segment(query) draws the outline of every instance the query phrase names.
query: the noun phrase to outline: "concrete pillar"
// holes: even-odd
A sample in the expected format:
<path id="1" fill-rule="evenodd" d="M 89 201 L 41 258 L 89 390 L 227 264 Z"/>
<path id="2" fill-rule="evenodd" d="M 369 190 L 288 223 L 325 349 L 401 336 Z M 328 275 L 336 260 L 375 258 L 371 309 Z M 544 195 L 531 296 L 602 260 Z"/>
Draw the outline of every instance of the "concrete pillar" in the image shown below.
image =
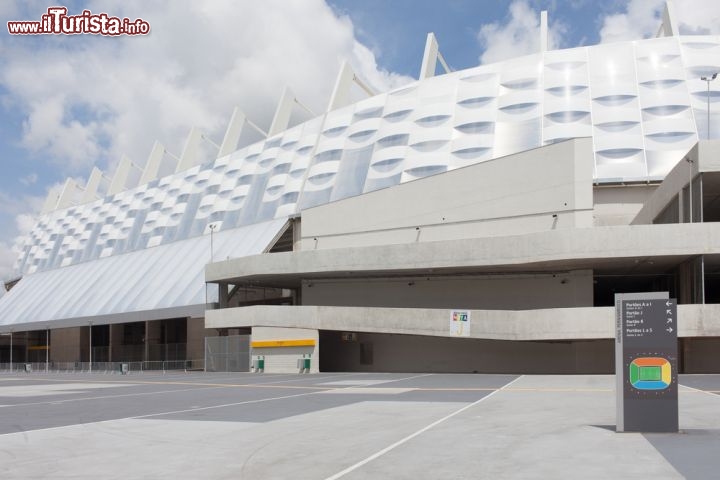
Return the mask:
<path id="1" fill-rule="evenodd" d="M 145 361 L 153 361 L 164 360 L 161 358 L 153 358 L 157 355 L 155 351 L 151 346 L 160 344 L 162 340 L 161 337 L 161 330 L 162 320 L 158 320 L 154 321 L 146 321 L 145 347 Z"/>
<path id="2" fill-rule="evenodd" d="M 226 283 L 218 283 L 219 295 L 218 301 L 219 305 L 219 308 L 227 308 L 229 300 L 229 285 Z"/>
<path id="3" fill-rule="evenodd" d="M 124 332 L 124 324 L 114 324 L 110 325 L 109 344 L 110 353 L 109 355 L 110 361 L 127 361 L 130 359 L 123 358 L 123 353 L 122 349 Z"/>
<path id="4" fill-rule="evenodd" d="M 145 325 L 144 346 L 144 350 L 143 361 L 148 361 L 149 359 L 149 334 L 148 336 L 149 328 L 149 321 L 145 321 Z"/>
<path id="5" fill-rule="evenodd" d="M 206 336 L 217 336 L 217 333 L 215 329 L 205 329 L 205 318 L 189 318 L 187 321 L 187 329 L 186 352 L 187 360 L 193 361 L 193 368 L 200 368 L 201 363 L 204 359 L 205 353 L 205 342 L 204 340 Z"/>

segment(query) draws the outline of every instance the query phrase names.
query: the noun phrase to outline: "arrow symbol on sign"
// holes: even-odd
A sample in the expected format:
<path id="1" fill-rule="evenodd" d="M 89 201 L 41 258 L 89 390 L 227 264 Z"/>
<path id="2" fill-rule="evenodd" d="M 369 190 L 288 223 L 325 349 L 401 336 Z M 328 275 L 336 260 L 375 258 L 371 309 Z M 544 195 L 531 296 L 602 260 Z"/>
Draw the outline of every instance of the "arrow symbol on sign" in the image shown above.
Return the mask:
<path id="1" fill-rule="evenodd" d="M 671 318 L 667 318 L 667 322 L 665 323 L 672 323 L 673 319 Z"/>
<path id="2" fill-rule="evenodd" d="M 674 330 L 670 327 L 668 327 L 666 331 L 668 331 L 670 333 Z"/>
<path id="3" fill-rule="evenodd" d="M 672 305 L 672 301 L 671 303 L 668 299 L 668 301 L 666 301 L 666 306 L 668 306 L 668 307 Z"/>
<path id="4" fill-rule="evenodd" d="M 666 312 L 667 315 L 671 315 L 672 313 L 670 309 L 667 309 Z"/>

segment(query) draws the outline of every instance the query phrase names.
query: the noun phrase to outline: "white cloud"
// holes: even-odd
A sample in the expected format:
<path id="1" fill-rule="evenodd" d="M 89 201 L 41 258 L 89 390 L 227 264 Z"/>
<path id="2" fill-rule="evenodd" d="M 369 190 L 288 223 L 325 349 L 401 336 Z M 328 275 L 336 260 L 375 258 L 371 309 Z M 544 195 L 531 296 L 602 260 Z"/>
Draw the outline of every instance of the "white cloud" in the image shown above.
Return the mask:
<path id="1" fill-rule="evenodd" d="M 4 242 L 0 242 L 0 281 L 6 281 L 12 278 L 12 270 L 16 257 L 16 253 L 10 244 Z M 0 284 L 0 293 L 4 293 L 4 287 Z"/>
<path id="2" fill-rule="evenodd" d="M 32 173 L 28 175 L 19 179 L 20 183 L 24 185 L 28 186 L 32 185 L 36 183 L 38 179 L 38 175 L 36 173 Z"/>
<path id="3" fill-rule="evenodd" d="M 528 54 L 540 52 L 540 12 L 532 9 L 526 0 L 516 0 L 509 6 L 509 17 L 505 23 L 497 22 L 483 25 L 480 29 L 477 37 L 484 50 L 480 58 L 480 63 L 484 64 L 491 63 Z M 558 48 L 563 34 L 567 29 L 563 23 L 550 19 L 548 29 L 548 49 Z"/>
<path id="4" fill-rule="evenodd" d="M 622 12 L 606 16 L 603 20 L 600 35 L 602 43 L 641 39 L 655 36 L 662 22 L 662 18 L 665 2 L 661 0 L 630 0 Z M 681 34 L 715 34 L 720 33 L 720 5 L 716 2 L 701 0 L 673 0 L 673 4 L 678 28 Z"/>
<path id="5" fill-rule="evenodd" d="M 219 0 L 211 2 L 130 0 L 116 3 L 90 1 L 82 7 L 70 7 L 70 14 L 79 14 L 81 8 L 121 17 L 142 18 L 151 24 L 151 34 L 143 37 L 106 38 L 91 36 L 53 37 L 0 37 L 1 58 L 0 84 L 6 91 L 2 103 L 24 114 L 22 145 L 44 160 L 60 166 L 67 175 L 87 177 L 93 164 L 111 174 L 123 153 L 142 166 L 155 140 L 159 140 L 170 151 L 178 154 L 191 127 L 197 126 L 219 143 L 233 109 L 237 105 L 257 124 L 268 127 L 283 88 L 287 83 L 301 101 L 318 113 L 325 109 L 341 63 L 346 58 L 361 77 L 381 91 L 413 80 L 378 68 L 373 52 L 356 40 L 352 23 L 347 17 L 337 17 L 322 0 L 273 0 L 250 2 Z M 16 219 L 14 227 L 7 226 L 0 234 L 0 278 L 9 277 L 16 254 L 12 253 L 13 238 L 32 228 L 32 212 L 39 211 L 43 199 L 14 199 L 0 191 L 0 213 Z M 0 15 L 8 20 L 36 20 L 48 6 L 34 1 L 21 9 L 10 3 L 0 9 Z M 19 181 L 27 185 L 36 182 L 37 176 L 30 175 Z"/>
<path id="6" fill-rule="evenodd" d="M 7 223 L 0 231 L 0 281 L 7 280 L 13 276 L 13 267 L 25 237 L 34 227 L 36 220 L 36 214 L 41 208 L 45 198 L 27 195 L 19 197 L 12 196 L 0 191 L 0 215 Z"/>
<path id="7" fill-rule="evenodd" d="M 31 231 L 34 226 L 37 219 L 36 216 L 30 213 L 24 213 L 16 216 L 15 221 L 17 230 L 20 235 L 25 235 L 31 232 Z"/>
<path id="8" fill-rule="evenodd" d="M 299 98 L 316 112 L 324 111 L 342 59 L 348 59 L 359 74 L 380 91 L 411 80 L 379 69 L 372 52 L 355 39 L 353 25 L 347 17 L 337 17 L 322 0 L 245 2 L 225 1 L 203 2 L 178 1 L 148 2 L 133 0 L 114 4 L 90 2 L 87 6 L 94 12 L 144 19 L 151 24 L 151 34 L 145 37 L 105 38 L 87 36 L 43 38 L 41 51 L 22 47 L 21 39 L 14 38 L 0 74 L 0 81 L 26 116 L 22 141 L 24 146 L 67 168 L 65 173 L 87 175 L 93 163 L 111 172 L 122 153 L 127 153 L 138 165 L 144 163 L 154 140 L 158 140 L 177 155 L 191 126 L 197 126 L 219 142 L 234 106 L 239 106 L 258 124 L 268 126 L 283 87 L 288 84 Z"/>

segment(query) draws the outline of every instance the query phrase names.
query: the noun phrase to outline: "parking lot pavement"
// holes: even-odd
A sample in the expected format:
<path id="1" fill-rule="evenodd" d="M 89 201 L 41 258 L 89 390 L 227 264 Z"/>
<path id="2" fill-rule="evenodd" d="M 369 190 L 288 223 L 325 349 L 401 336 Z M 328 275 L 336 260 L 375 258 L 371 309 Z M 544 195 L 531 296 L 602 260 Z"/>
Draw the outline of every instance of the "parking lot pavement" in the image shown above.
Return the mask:
<path id="1" fill-rule="evenodd" d="M 0 478 L 295 478 L 299 479 L 422 478 L 707 478 L 720 469 L 720 398 L 717 394 L 720 376 L 682 376 L 680 392 L 680 434 L 615 434 L 614 376 L 546 376 L 411 374 L 361 374 L 273 375 L 192 373 L 159 375 L 36 374 L 0 376 Z"/>

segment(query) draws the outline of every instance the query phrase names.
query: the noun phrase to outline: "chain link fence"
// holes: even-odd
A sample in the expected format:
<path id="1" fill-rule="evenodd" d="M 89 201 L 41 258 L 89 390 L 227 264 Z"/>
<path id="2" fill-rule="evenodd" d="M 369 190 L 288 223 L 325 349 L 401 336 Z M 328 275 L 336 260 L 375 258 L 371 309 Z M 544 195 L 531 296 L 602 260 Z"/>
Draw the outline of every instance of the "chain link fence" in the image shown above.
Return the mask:
<path id="1" fill-rule="evenodd" d="M 250 372 L 250 335 L 232 335 L 234 336 L 205 337 L 205 367 L 206 371 L 217 372 Z"/>

